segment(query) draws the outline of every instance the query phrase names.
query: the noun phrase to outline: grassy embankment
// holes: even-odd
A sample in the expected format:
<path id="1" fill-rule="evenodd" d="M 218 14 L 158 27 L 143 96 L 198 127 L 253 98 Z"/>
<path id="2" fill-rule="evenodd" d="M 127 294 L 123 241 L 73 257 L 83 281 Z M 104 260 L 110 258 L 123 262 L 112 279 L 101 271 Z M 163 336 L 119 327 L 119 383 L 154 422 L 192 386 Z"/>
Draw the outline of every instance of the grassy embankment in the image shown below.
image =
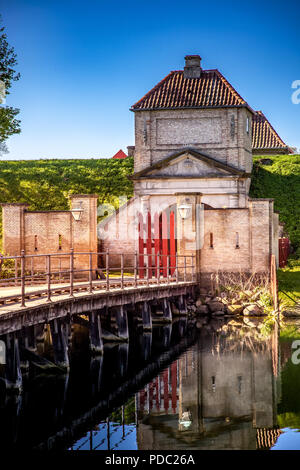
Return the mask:
<path id="1" fill-rule="evenodd" d="M 278 276 L 280 295 L 281 300 L 292 307 L 295 303 L 292 299 L 300 301 L 300 155 L 291 156 L 283 155 L 281 156 L 254 157 L 254 161 L 253 176 L 250 193 L 252 197 L 267 197 L 274 198 L 274 204 L 275 210 L 280 212 L 280 221 L 285 223 L 285 232 L 290 238 L 292 245 L 292 255 L 287 268 L 278 270 Z M 272 160 L 272 165 L 263 165 L 259 162 L 263 157 Z"/>

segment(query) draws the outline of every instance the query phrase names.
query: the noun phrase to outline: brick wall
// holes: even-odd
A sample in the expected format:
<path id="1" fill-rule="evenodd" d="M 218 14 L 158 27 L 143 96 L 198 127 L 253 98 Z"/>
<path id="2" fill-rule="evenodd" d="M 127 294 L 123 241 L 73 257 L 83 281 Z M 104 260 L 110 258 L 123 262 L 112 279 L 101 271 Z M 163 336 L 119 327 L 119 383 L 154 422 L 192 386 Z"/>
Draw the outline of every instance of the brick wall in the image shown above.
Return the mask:
<path id="1" fill-rule="evenodd" d="M 250 271 L 250 242 L 249 209 L 214 209 L 204 211 L 204 243 L 201 252 L 201 272 L 234 271 Z M 236 248 L 237 240 L 237 236 L 239 239 L 239 248 Z M 212 247 L 210 246 L 212 241 Z"/>
<path id="2" fill-rule="evenodd" d="M 38 255 L 46 253 L 58 253 L 62 256 L 52 257 L 52 269 L 69 269 L 69 258 L 61 254 L 70 252 L 72 236 L 72 214 L 68 211 L 59 211 L 57 212 L 25 212 L 25 228 L 24 232 L 25 244 L 25 252 L 27 255 L 32 254 Z M 46 265 L 46 257 L 33 258 L 33 270 L 44 270 Z M 28 260 L 27 267 L 31 267 L 31 260 Z M 4 232 L 8 228 L 4 226 Z"/>
<path id="3" fill-rule="evenodd" d="M 100 250 L 102 252 L 108 251 L 112 253 L 124 253 L 124 268 L 130 270 L 131 270 L 134 265 L 134 254 L 138 247 L 137 243 L 138 237 L 137 214 L 140 209 L 140 202 L 133 198 L 106 220 L 104 219 L 98 226 L 98 234 Z M 110 255 L 109 260 L 110 267 L 120 270 L 121 263 L 121 259 L 120 255 Z M 105 257 L 103 256 L 100 263 L 103 268 L 105 265 Z"/>
<path id="4" fill-rule="evenodd" d="M 223 108 L 218 109 L 198 109 L 147 111 L 141 111 L 135 112 L 135 173 L 163 159 L 171 153 L 186 146 L 201 150 L 225 163 L 250 172 L 252 168 L 251 119 L 251 113 L 245 108 Z M 249 118 L 249 133 L 246 132 L 246 126 L 247 118 Z"/>
<path id="5" fill-rule="evenodd" d="M 24 216 L 26 209 L 28 206 L 25 204 L 10 203 L 12 204 L 1 204 L 2 208 L 3 220 L 3 246 L 4 252 L 8 255 L 13 255 L 20 254 L 21 250 L 24 249 Z"/>
<path id="6" fill-rule="evenodd" d="M 273 200 L 268 200 L 258 199 L 249 201 L 249 208 L 241 209 L 215 209 L 205 211 L 204 222 L 205 226 L 204 233 L 204 244 L 201 251 L 201 273 L 209 273 L 218 271 L 237 272 L 269 272 L 270 264 L 270 255 L 274 252 L 275 256 L 277 253 L 275 240 L 278 239 L 278 228 L 276 223 L 273 219 Z M 209 247 L 212 239 L 213 247 Z"/>
<path id="7" fill-rule="evenodd" d="M 27 205 L 15 204 L 2 204 L 3 218 L 3 248 L 6 255 L 19 256 L 23 248 L 26 255 L 37 255 L 56 252 L 57 256 L 51 258 L 52 270 L 69 270 L 69 257 L 62 254 L 69 253 L 71 248 L 76 252 L 97 252 L 97 195 L 72 195 L 71 200 L 71 208 L 82 208 L 80 221 L 75 221 L 70 211 L 27 211 Z M 46 257 L 37 257 L 26 261 L 26 268 L 35 271 L 45 271 Z M 89 254 L 82 255 L 75 255 L 74 264 L 75 269 L 89 269 Z M 93 268 L 97 268 L 97 255 L 92 258 Z"/>
<path id="8" fill-rule="evenodd" d="M 249 207 L 243 208 L 209 209 L 204 211 L 204 226 L 203 245 L 200 251 L 200 272 L 207 275 L 211 273 L 220 271 L 231 272 L 268 272 L 270 263 L 270 253 L 277 254 L 276 243 L 278 239 L 277 217 L 274 217 L 272 200 L 257 199 L 249 201 Z M 113 216 L 106 224 L 106 232 L 112 235 L 102 240 L 102 249 L 116 252 L 133 253 L 137 248 L 138 233 L 136 229 L 135 238 L 128 238 L 116 235 L 116 220 Z M 189 255 L 193 253 L 198 257 L 197 244 L 191 241 L 187 243 L 178 241 L 178 253 Z M 185 222 L 186 229 L 195 232 L 196 226 L 193 216 Z M 122 219 L 119 234 L 126 230 L 126 218 Z M 120 267 L 120 258 L 116 256 L 116 259 L 112 259 L 112 266 Z M 134 224 L 134 214 L 127 224 Z M 128 256 L 127 264 L 132 262 L 132 256 Z M 188 224 L 190 220 L 191 225 L 190 230 Z M 183 222 L 177 217 L 179 223 Z"/>

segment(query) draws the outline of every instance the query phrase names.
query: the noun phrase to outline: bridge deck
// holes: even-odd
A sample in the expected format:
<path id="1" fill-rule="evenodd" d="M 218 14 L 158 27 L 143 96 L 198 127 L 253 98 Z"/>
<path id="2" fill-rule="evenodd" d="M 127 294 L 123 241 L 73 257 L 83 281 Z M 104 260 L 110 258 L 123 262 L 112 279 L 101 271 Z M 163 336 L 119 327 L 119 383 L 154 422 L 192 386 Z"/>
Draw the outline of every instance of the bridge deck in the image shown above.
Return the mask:
<path id="1" fill-rule="evenodd" d="M 20 286 L 9 286 L 0 288 L 0 312 L 1 310 L 1 305 L 5 305 L 18 302 L 21 298 Z M 38 285 L 30 285 L 26 286 L 25 299 L 32 299 L 36 297 L 45 298 L 48 293 L 48 285 L 45 283 Z M 66 293 L 70 293 L 70 284 L 66 283 L 55 283 L 51 284 L 51 297 L 57 296 Z M 85 281 L 73 282 L 73 292 L 89 291 L 90 287 L 89 282 Z M 107 291 L 106 282 L 105 280 L 100 280 L 98 281 L 93 281 L 92 287 L 92 291 Z M 122 282 L 121 278 L 110 278 L 109 287 L 109 291 L 112 290 L 121 289 Z M 146 285 L 159 285 L 155 279 L 149 279 L 149 283 L 147 280 L 137 280 L 137 286 Z M 124 289 L 134 286 L 135 281 L 133 277 L 128 277 L 123 282 Z M 170 282 L 174 283 L 175 279 L 170 278 Z M 164 284 L 167 280 L 162 280 L 160 284 Z"/>
<path id="2" fill-rule="evenodd" d="M 198 283 L 194 281 L 177 281 L 164 279 L 158 284 L 156 280 L 139 280 L 136 286 L 133 279 L 125 280 L 122 287 L 119 278 L 111 281 L 109 292 L 107 291 L 105 281 L 93 281 L 93 291 L 89 292 L 90 286 L 87 282 L 74 283 L 72 296 L 70 296 L 70 286 L 66 284 L 59 284 L 51 286 L 51 301 L 46 300 L 48 292 L 45 285 L 26 287 L 25 306 L 21 306 L 20 288 L 16 287 L 0 288 L 0 301 L 4 302 L 0 308 L 0 334 L 17 330 L 21 327 L 35 324 L 56 318 L 106 307 L 111 307 L 164 298 L 183 294 L 184 295 Z"/>

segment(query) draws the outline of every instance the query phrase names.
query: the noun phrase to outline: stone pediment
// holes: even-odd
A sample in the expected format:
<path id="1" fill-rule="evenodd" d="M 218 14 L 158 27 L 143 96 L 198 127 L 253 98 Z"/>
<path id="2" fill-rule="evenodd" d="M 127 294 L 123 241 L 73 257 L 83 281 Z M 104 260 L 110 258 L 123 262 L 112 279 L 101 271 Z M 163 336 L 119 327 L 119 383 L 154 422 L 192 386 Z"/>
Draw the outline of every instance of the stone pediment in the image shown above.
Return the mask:
<path id="1" fill-rule="evenodd" d="M 132 176 L 132 179 L 149 178 L 209 178 L 235 176 L 247 176 L 244 172 L 223 163 L 203 153 L 201 153 L 192 149 L 184 149 L 137 173 Z"/>

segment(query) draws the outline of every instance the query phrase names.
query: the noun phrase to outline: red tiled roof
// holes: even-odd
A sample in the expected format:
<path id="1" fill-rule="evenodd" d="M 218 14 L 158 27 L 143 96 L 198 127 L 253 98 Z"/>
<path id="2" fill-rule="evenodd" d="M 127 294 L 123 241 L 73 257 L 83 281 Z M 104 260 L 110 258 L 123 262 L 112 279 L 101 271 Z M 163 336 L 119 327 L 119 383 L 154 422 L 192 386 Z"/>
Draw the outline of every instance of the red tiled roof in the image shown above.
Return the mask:
<path id="1" fill-rule="evenodd" d="M 122 159 L 127 158 L 127 156 L 121 149 L 111 158 L 116 159 Z"/>
<path id="2" fill-rule="evenodd" d="M 184 78 L 184 71 L 172 71 L 160 82 L 142 98 L 131 107 L 131 110 L 162 109 L 185 108 L 200 108 L 223 107 L 248 107 L 250 111 L 254 112 L 247 103 L 237 92 L 233 87 L 218 70 L 202 70 L 200 78 Z"/>
<path id="3" fill-rule="evenodd" d="M 253 117 L 252 132 L 252 148 L 257 150 L 260 149 L 285 149 L 290 152 L 290 150 L 283 140 L 279 136 L 265 116 L 261 111 L 256 111 Z"/>

